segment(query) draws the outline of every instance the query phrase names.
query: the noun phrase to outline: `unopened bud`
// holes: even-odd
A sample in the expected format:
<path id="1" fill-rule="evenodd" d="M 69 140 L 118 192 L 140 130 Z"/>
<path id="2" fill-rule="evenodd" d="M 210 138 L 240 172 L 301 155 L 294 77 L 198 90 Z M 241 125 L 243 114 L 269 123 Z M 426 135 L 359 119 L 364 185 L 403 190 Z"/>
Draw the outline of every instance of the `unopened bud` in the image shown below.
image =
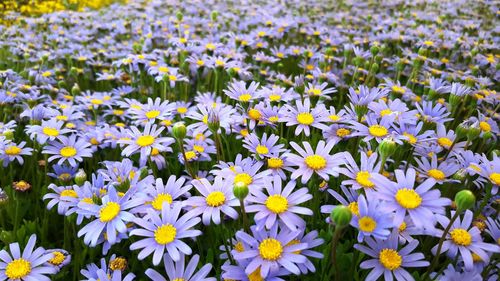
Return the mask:
<path id="1" fill-rule="evenodd" d="M 239 181 L 241 182 L 236 182 L 233 187 L 233 192 L 236 198 L 237 198 L 240 200 L 244 200 L 248 194 L 249 193 L 249 189 L 246 183 Z"/>
<path id="2" fill-rule="evenodd" d="M 471 208 L 474 206 L 476 199 L 474 194 L 469 190 L 462 190 L 455 195 L 455 200 L 454 200 L 458 211 L 460 212 Z"/>
<path id="3" fill-rule="evenodd" d="M 352 218 L 352 214 L 351 210 L 347 207 L 342 205 L 337 205 L 339 206 L 334 207 L 330 215 L 331 220 L 338 226 L 341 227 L 347 226 L 350 222 Z"/>
<path id="4" fill-rule="evenodd" d="M 85 182 L 87 179 L 87 175 L 84 169 L 79 169 L 79 170 L 75 175 L 75 182 L 78 186 L 82 186 Z"/>
<path id="5" fill-rule="evenodd" d="M 184 139 L 187 133 L 187 130 L 185 124 L 182 122 L 178 122 L 174 124 L 172 128 L 172 133 L 175 139 L 180 140 Z"/>

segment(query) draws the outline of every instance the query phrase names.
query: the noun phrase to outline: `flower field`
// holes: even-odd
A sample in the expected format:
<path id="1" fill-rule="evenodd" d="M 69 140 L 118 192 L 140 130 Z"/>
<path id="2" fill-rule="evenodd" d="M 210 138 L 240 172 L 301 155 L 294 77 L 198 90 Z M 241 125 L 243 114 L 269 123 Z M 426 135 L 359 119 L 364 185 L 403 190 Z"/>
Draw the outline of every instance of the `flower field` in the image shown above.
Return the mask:
<path id="1" fill-rule="evenodd" d="M 500 277 L 500 96 L 499 5 L 493 1 L 418 1 L 397 0 L 375 1 L 219 1 L 108 0 L 102 1 L 0 1 L 0 120 L 0 280 L 99 280 L 242 281 L 438 280 L 497 281 Z"/>

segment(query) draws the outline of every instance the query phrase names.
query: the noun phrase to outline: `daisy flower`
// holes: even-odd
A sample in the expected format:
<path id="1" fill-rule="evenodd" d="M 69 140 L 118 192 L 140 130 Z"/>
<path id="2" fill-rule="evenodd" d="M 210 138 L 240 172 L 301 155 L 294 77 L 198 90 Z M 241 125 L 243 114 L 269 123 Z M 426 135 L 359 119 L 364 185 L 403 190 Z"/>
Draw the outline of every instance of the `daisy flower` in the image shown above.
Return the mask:
<path id="1" fill-rule="evenodd" d="M 268 137 L 265 132 L 260 139 L 255 133 L 252 133 L 246 137 L 243 142 L 243 147 L 247 148 L 251 152 L 256 156 L 260 157 L 260 158 L 268 156 L 272 154 L 278 154 L 285 151 L 283 144 L 277 144 L 279 137 L 273 134 Z"/>
<path id="2" fill-rule="evenodd" d="M 247 103 L 255 99 L 259 98 L 259 92 L 257 89 L 260 83 L 252 81 L 247 89 L 245 81 L 232 81 L 228 86 L 228 90 L 223 90 L 226 95 L 235 100 L 242 102 Z"/>
<path id="3" fill-rule="evenodd" d="M 420 176 L 424 178 L 431 178 L 435 180 L 437 184 L 442 184 L 448 181 L 454 181 L 449 178 L 459 169 L 459 165 L 453 160 L 445 160 L 438 164 L 437 154 L 432 154 L 432 158 L 430 162 L 425 156 L 419 159 L 415 159 L 418 165 L 417 170 Z"/>
<path id="4" fill-rule="evenodd" d="M 327 129 L 329 127 L 323 123 L 330 121 L 327 115 L 327 110 L 323 104 L 318 104 L 315 108 L 311 109 L 310 99 L 306 98 L 303 103 L 299 100 L 295 100 L 296 107 L 294 107 L 286 104 L 283 108 L 284 112 L 283 111 L 284 116 L 281 118 L 280 122 L 286 122 L 286 126 L 297 126 L 295 130 L 295 135 L 298 136 L 303 131 L 306 136 L 310 136 L 310 127 L 314 127 L 323 130 Z"/>
<path id="5" fill-rule="evenodd" d="M 291 230 L 303 229 L 306 224 L 304 220 L 296 214 L 307 215 L 313 215 L 313 212 L 309 209 L 298 205 L 312 199 L 312 195 L 308 194 L 308 189 L 304 187 L 294 192 L 295 185 L 295 181 L 289 181 L 283 189 L 282 184 L 282 179 L 278 176 L 274 176 L 272 180 L 266 181 L 264 185 L 267 195 L 257 189 L 251 196 L 247 197 L 249 204 L 246 208 L 248 213 L 256 212 L 254 218 L 259 229 L 264 226 L 268 229 L 275 225 L 277 220 L 285 225 Z"/>
<path id="6" fill-rule="evenodd" d="M 158 211 L 161 211 L 164 205 L 163 203 L 165 202 L 171 205 L 174 202 L 178 202 L 182 197 L 187 195 L 189 191 L 192 187 L 191 185 L 184 185 L 186 180 L 186 179 L 182 177 L 178 178 L 174 175 L 171 175 L 165 184 L 164 183 L 162 178 L 157 178 L 153 185 L 148 185 L 145 190 L 137 196 L 144 196 L 144 200 L 151 204 L 140 206 L 135 210 L 139 212 L 145 211 L 149 208 L 153 207 L 152 208 Z"/>
<path id="7" fill-rule="evenodd" d="M 143 105 L 132 106 L 129 111 L 131 115 L 132 119 L 136 119 L 139 123 L 152 122 L 159 120 L 163 120 L 168 117 L 172 115 L 175 108 L 175 103 L 170 103 L 167 101 L 163 101 L 159 98 L 156 98 L 154 101 L 150 98 L 148 98 L 147 104 Z"/>
<path id="8" fill-rule="evenodd" d="M 288 153 L 286 155 L 293 166 L 299 167 L 292 173 L 291 178 L 294 180 L 301 176 L 302 178 L 302 183 L 305 184 L 311 177 L 314 172 L 327 181 L 330 175 L 335 177 L 338 176 L 340 170 L 339 166 L 343 164 L 345 157 L 344 153 L 337 153 L 333 155 L 329 154 L 334 145 L 334 142 L 329 142 L 325 144 L 325 141 L 321 140 L 314 151 L 308 142 L 303 142 L 304 149 L 294 142 L 290 142 L 290 144 L 299 154 L 299 155 Z"/>
<path id="9" fill-rule="evenodd" d="M 47 142 L 47 140 L 52 141 L 61 135 L 68 134 L 71 130 L 63 127 L 64 125 L 64 121 L 60 121 L 53 119 L 49 120 L 43 120 L 41 125 L 28 125 L 26 131 L 29 135 L 31 139 L 36 139 L 38 143 L 43 144 Z"/>
<path id="10" fill-rule="evenodd" d="M 350 121 L 351 125 L 351 129 L 356 132 L 352 135 L 364 137 L 362 140 L 365 142 L 368 142 L 373 139 L 380 143 L 384 139 L 390 135 L 391 135 L 394 118 L 395 116 L 387 115 L 378 120 L 372 115 L 367 115 L 366 121 L 367 125 L 358 122 L 354 120 Z"/>
<path id="11" fill-rule="evenodd" d="M 177 261 L 172 260 L 169 255 L 164 255 L 164 268 L 169 280 L 197 281 L 216 281 L 216 278 L 211 277 L 207 277 L 212 268 L 212 264 L 205 264 L 195 273 L 197 267 L 199 262 L 199 255 L 194 255 L 188 263 L 186 267 L 185 262 L 185 255 L 181 255 L 179 260 Z M 144 272 L 151 280 L 158 281 L 166 281 L 168 280 L 155 270 L 149 268 Z"/>
<path id="12" fill-rule="evenodd" d="M 280 271 L 280 268 L 284 268 L 297 275 L 301 274 L 297 264 L 305 263 L 307 258 L 299 252 L 307 248 L 307 243 L 290 243 L 299 236 L 300 231 L 290 231 L 287 229 L 278 230 L 278 224 L 276 224 L 268 231 L 262 230 L 258 231 L 255 226 L 251 228 L 252 236 L 240 230 L 236 234 L 237 239 L 243 241 L 250 246 L 241 252 L 235 253 L 234 257 L 237 261 L 249 259 L 250 261 L 245 269 L 245 274 L 250 275 L 260 268 L 260 276 L 265 279 L 272 272 Z"/>
<path id="13" fill-rule="evenodd" d="M 409 168 L 406 173 L 402 170 L 395 170 L 396 182 L 391 181 L 384 176 L 376 173 L 372 173 L 372 180 L 378 188 L 374 196 L 384 201 L 384 209 L 390 212 L 395 212 L 394 222 L 396 226 L 404 222 L 406 214 L 409 214 L 412 221 L 417 227 L 423 228 L 423 227 L 431 229 L 434 227 L 436 214 L 445 214 L 445 206 L 452 204 L 450 199 L 441 197 L 441 193 L 438 189 L 431 190 L 436 183 L 431 177 L 415 187 L 416 177 L 416 172 L 413 168 Z"/>
<path id="14" fill-rule="evenodd" d="M 409 272 L 405 270 L 405 268 L 412 267 L 425 267 L 429 265 L 429 262 L 425 261 L 423 253 L 411 253 L 419 244 L 418 240 L 414 240 L 399 250 L 398 235 L 397 230 L 394 230 L 388 240 L 382 240 L 370 238 L 366 238 L 367 246 L 359 244 L 354 245 L 354 248 L 364 253 L 372 258 L 361 263 L 360 266 L 363 269 L 369 269 L 373 268 L 371 272 L 367 275 L 365 280 L 370 281 L 374 281 L 378 280 L 380 276 L 384 276 L 384 280 L 393 280 L 393 275 L 397 281 L 409 281 L 414 279 Z"/>
<path id="15" fill-rule="evenodd" d="M 221 212 L 233 219 L 238 219 L 238 212 L 233 207 L 239 205 L 238 199 L 233 195 L 233 183 L 229 180 L 224 180 L 221 176 L 216 176 L 212 185 L 207 179 L 203 178 L 198 180 L 193 180 L 192 183 L 194 186 L 202 196 L 195 196 L 191 197 L 185 201 L 186 205 L 193 207 L 193 212 L 196 216 L 202 214 L 202 220 L 204 225 L 209 225 L 211 220 L 216 224 L 220 224 L 221 220 Z"/>
<path id="16" fill-rule="evenodd" d="M 10 253 L 6 250 L 0 250 L 0 280 L 27 280 L 48 281 L 52 280 L 45 275 L 51 275 L 57 273 L 57 269 L 46 263 L 54 257 L 52 253 L 48 253 L 41 247 L 34 249 L 36 241 L 36 235 L 31 235 L 27 244 L 22 253 L 17 242 L 9 245 Z"/>
<path id="17" fill-rule="evenodd" d="M 10 162 L 17 160 L 21 166 L 24 162 L 23 155 L 28 156 L 32 154 L 33 149 L 24 146 L 27 144 L 23 141 L 18 144 L 11 142 L 4 143 L 0 142 L 0 161 L 3 161 L 3 167 L 7 167 Z"/>
<path id="18" fill-rule="evenodd" d="M 60 135 L 58 139 L 49 142 L 42 152 L 43 153 L 51 155 L 48 159 L 49 163 L 54 160 L 59 159 L 57 163 L 58 165 L 62 165 L 66 161 L 73 167 L 77 166 L 77 161 L 82 162 L 84 157 L 92 157 L 92 151 L 89 147 L 92 145 L 86 141 L 82 138 L 79 138 L 74 134 L 68 137 Z"/>
<path id="19" fill-rule="evenodd" d="M 483 242 L 480 230 L 475 226 L 471 227 L 473 217 L 473 213 L 469 210 L 466 210 L 462 220 L 458 219 L 454 221 L 450 229 L 446 235 L 445 240 L 442 245 L 441 253 L 446 252 L 448 257 L 451 259 L 455 258 L 459 253 L 464 262 L 466 271 L 471 271 L 473 268 L 473 254 L 478 255 L 484 263 L 489 263 L 490 258 L 487 252 L 500 253 L 500 246 Z M 438 216 L 437 220 L 442 227 L 445 228 L 449 225 L 450 220 L 445 216 Z M 435 233 L 435 237 L 442 237 L 443 233 L 443 230 L 437 229 Z M 435 255 L 438 247 L 437 245 L 431 249 L 432 253 Z M 455 212 L 451 211 L 451 216 L 454 216 Z"/>
<path id="20" fill-rule="evenodd" d="M 202 220 L 191 211 L 181 216 L 180 215 L 182 207 L 180 203 L 175 203 L 171 206 L 163 207 L 159 215 L 157 211 L 150 209 L 148 210 L 147 215 L 143 218 L 135 218 L 134 223 L 140 227 L 129 232 L 131 236 L 141 236 L 145 238 L 130 245 L 130 250 L 142 249 L 138 255 L 138 259 L 142 260 L 153 253 L 153 264 L 158 266 L 166 250 L 169 257 L 178 262 L 183 254 L 190 255 L 192 252 L 191 248 L 184 242 L 180 239 L 187 238 L 193 238 L 202 234 L 202 231 L 191 229 Z"/>
<path id="21" fill-rule="evenodd" d="M 354 189 L 359 189 L 372 190 L 375 188 L 375 184 L 372 182 L 370 174 L 374 172 L 378 172 L 380 169 L 381 163 L 377 161 L 378 157 L 377 153 L 373 153 L 369 156 L 364 152 L 360 153 L 361 158 L 359 167 L 354 159 L 349 152 L 344 153 L 345 157 L 345 168 L 341 168 L 339 171 L 350 179 L 342 181 L 342 185 L 350 186 Z"/>
<path id="22" fill-rule="evenodd" d="M 362 242 L 366 236 L 373 236 L 379 239 L 386 239 L 390 234 L 389 228 L 394 227 L 393 219 L 391 213 L 383 212 L 381 207 L 382 207 L 381 201 L 377 200 L 371 200 L 367 201 L 363 195 L 360 195 L 358 199 L 358 206 L 359 216 L 354 216 L 350 223 L 359 230 L 357 240 L 358 238 L 358 242 Z"/>
<path id="23" fill-rule="evenodd" d="M 168 152 L 172 152 L 172 149 L 168 146 L 175 142 L 174 138 L 166 137 L 160 137 L 161 132 L 164 130 L 164 126 L 157 129 L 157 124 L 146 123 L 143 133 L 137 127 L 133 126 L 128 131 L 129 139 L 123 139 L 118 140 L 118 143 L 128 145 L 122 150 L 122 155 L 128 157 L 133 154 L 140 153 L 140 165 L 143 166 L 147 163 L 147 158 L 151 153 L 152 149 L 156 148 L 159 151 Z"/>

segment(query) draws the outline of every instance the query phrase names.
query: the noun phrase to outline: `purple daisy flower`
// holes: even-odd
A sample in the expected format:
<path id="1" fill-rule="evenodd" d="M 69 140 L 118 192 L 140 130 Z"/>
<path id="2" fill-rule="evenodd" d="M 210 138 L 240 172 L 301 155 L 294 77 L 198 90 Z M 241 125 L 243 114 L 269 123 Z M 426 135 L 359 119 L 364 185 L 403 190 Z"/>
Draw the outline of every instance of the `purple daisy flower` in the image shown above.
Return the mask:
<path id="1" fill-rule="evenodd" d="M 418 240 L 414 240 L 399 250 L 398 235 L 397 230 L 394 230 L 388 239 L 382 240 L 370 238 L 366 238 L 366 242 L 369 247 L 359 244 L 354 245 L 354 248 L 368 255 L 373 258 L 362 262 L 359 266 L 363 269 L 373 269 L 367 276 L 365 280 L 370 281 L 374 281 L 378 280 L 380 276 L 384 275 L 384 280 L 393 280 L 393 276 L 399 281 L 409 281 L 415 279 L 403 268 L 412 267 L 425 267 L 429 265 L 429 262 L 422 260 L 426 257 L 421 253 L 411 253 L 419 244 Z"/>
<path id="2" fill-rule="evenodd" d="M 364 152 L 360 153 L 361 158 L 361 162 L 359 167 L 354 159 L 349 152 L 344 153 L 346 161 L 345 168 L 341 168 L 339 172 L 350 178 L 347 180 L 342 181 L 342 185 L 350 186 L 354 189 L 365 189 L 365 191 L 373 191 L 376 183 L 372 182 L 370 174 L 374 172 L 378 172 L 380 170 L 381 162 L 377 163 L 377 159 L 378 157 L 377 153 L 373 153 L 369 156 Z"/>
<path id="3" fill-rule="evenodd" d="M 5 143 L 0 142 L 0 161 L 3 161 L 3 167 L 7 167 L 10 162 L 17 160 L 21 166 L 24 162 L 23 155 L 28 156 L 32 154 L 33 149 L 31 148 L 25 147 L 26 143 L 24 141 L 18 144 L 9 141 Z"/>
<path id="4" fill-rule="evenodd" d="M 232 81 L 228 86 L 228 90 L 223 90 L 226 95 L 235 100 L 246 103 L 258 98 L 259 98 L 259 92 L 257 89 L 260 83 L 252 81 L 247 89 L 245 81 Z"/>
<path id="5" fill-rule="evenodd" d="M 302 178 L 302 183 L 305 184 L 311 177 L 314 172 L 325 180 L 329 180 L 329 175 L 338 176 L 340 170 L 339 166 L 345 163 L 345 156 L 343 152 L 332 155 L 329 154 L 334 145 L 334 142 L 329 142 L 325 144 L 324 140 L 319 141 L 315 150 L 312 149 L 311 145 L 307 142 L 303 142 L 304 150 L 296 142 L 291 142 L 290 144 L 299 154 L 299 155 L 287 153 L 288 160 L 294 165 L 299 167 L 292 173 L 291 178 L 294 180 L 301 176 Z"/>
<path id="6" fill-rule="evenodd" d="M 216 278 L 211 277 L 207 277 L 212 268 L 212 264 L 205 264 L 195 273 L 197 267 L 199 262 L 199 255 L 194 255 L 188 263 L 186 267 L 185 262 L 185 255 L 181 255 L 179 261 L 174 261 L 169 255 L 164 255 L 164 268 L 169 280 L 199 281 L 216 281 Z M 151 280 L 158 281 L 166 281 L 168 280 L 155 270 L 148 268 L 145 273 Z"/>
<path id="7" fill-rule="evenodd" d="M 162 178 L 157 178 L 154 185 L 148 185 L 145 190 L 137 196 L 144 196 L 144 200 L 151 203 L 148 205 L 140 206 L 134 210 L 136 211 L 145 213 L 147 209 L 152 208 L 158 211 L 162 210 L 164 201 L 171 205 L 174 202 L 179 202 L 180 198 L 188 194 L 188 191 L 193 187 L 190 185 L 184 185 L 186 179 L 182 177 L 177 179 L 175 175 L 171 175 L 168 179 L 164 185 Z"/>
<path id="8" fill-rule="evenodd" d="M 399 225 L 404 222 L 406 214 L 408 213 L 416 227 L 434 229 L 436 214 L 445 214 L 445 206 L 451 205 L 451 200 L 441 197 L 440 190 L 430 190 L 435 185 L 435 181 L 431 178 L 426 180 L 415 188 L 416 172 L 413 168 L 409 168 L 405 174 L 404 170 L 395 170 L 396 182 L 391 181 L 384 176 L 376 173 L 371 174 L 373 181 L 378 188 L 374 196 L 384 201 L 384 209 L 390 212 L 395 212 L 394 224 Z"/>
<path id="9" fill-rule="evenodd" d="M 442 245 L 441 253 L 446 252 L 448 257 L 451 259 L 455 258 L 459 253 L 464 262 L 466 271 L 471 271 L 473 268 L 473 259 L 472 254 L 478 255 L 484 263 L 489 263 L 490 258 L 487 252 L 500 253 L 500 246 L 483 242 L 481 235 L 481 231 L 475 226 L 471 227 L 473 218 L 473 214 L 470 210 L 466 210 L 462 220 L 458 219 L 454 221 L 449 231 L 446 235 L 446 239 Z M 442 227 L 445 228 L 449 225 L 450 220 L 445 216 L 438 216 L 437 220 Z M 435 237 L 442 237 L 443 233 L 443 230 L 437 229 L 435 233 Z M 435 255 L 438 247 L 437 245 L 431 249 L 432 253 Z M 453 210 L 450 216 L 454 216 L 455 212 Z"/>
<path id="10" fill-rule="evenodd" d="M 281 118 L 280 122 L 286 122 L 286 126 L 293 126 L 297 125 L 295 132 L 296 137 L 303 131 L 306 136 L 310 136 L 310 127 L 314 127 L 323 130 L 327 130 L 328 126 L 322 123 L 329 123 L 328 112 L 323 104 L 318 104 L 315 108 L 311 109 L 311 105 L 310 101 L 307 97 L 302 103 L 300 100 L 295 100 L 296 108 L 289 105 L 285 105 L 282 109 L 284 110 L 283 114 L 285 115 Z"/>
<path id="11" fill-rule="evenodd" d="M 238 219 L 238 212 L 232 207 L 239 205 L 238 199 L 233 195 L 233 185 L 231 181 L 227 179 L 225 181 L 221 176 L 216 176 L 212 185 L 207 179 L 203 178 L 198 180 L 193 180 L 192 183 L 194 186 L 202 196 L 195 196 L 191 197 L 185 201 L 185 204 L 193 207 L 193 212 L 196 216 L 202 214 L 202 220 L 204 225 L 209 225 L 211 220 L 216 224 L 220 224 L 221 220 L 221 212 L 234 219 Z"/>
<path id="12" fill-rule="evenodd" d="M 83 201 L 78 204 L 78 207 L 91 213 L 97 218 L 78 231 L 78 237 L 84 236 L 84 242 L 88 245 L 95 247 L 101 234 L 105 232 L 107 236 L 107 240 L 113 245 L 116 241 L 117 233 L 125 233 L 127 229 L 126 223 L 131 222 L 135 219 L 135 216 L 128 210 L 144 203 L 144 200 L 137 198 L 132 198 L 133 193 L 135 193 L 135 188 L 131 188 L 124 195 L 120 197 L 113 186 L 109 186 L 107 194 L 102 197 L 102 204 L 99 205 Z"/>
<path id="13" fill-rule="evenodd" d="M 366 121 L 367 125 L 358 122 L 354 120 L 350 121 L 352 130 L 355 131 L 352 136 L 362 136 L 364 142 L 368 142 L 373 139 L 380 143 L 383 139 L 391 135 L 393 123 L 395 117 L 391 115 L 387 115 L 381 118 L 380 121 L 373 116 L 375 115 L 367 115 Z"/>
<path id="14" fill-rule="evenodd" d="M 0 250 L 0 280 L 26 280 L 49 281 L 52 279 L 44 275 L 49 275 L 57 273 L 57 269 L 47 264 L 47 262 L 53 258 L 53 253 L 47 253 L 44 248 L 41 247 L 34 249 L 36 242 L 36 235 L 31 235 L 27 244 L 22 253 L 19 246 L 19 243 L 13 243 L 9 245 L 10 253 L 5 250 Z"/>
<path id="15" fill-rule="evenodd" d="M 282 148 L 285 146 L 281 144 L 276 145 L 280 138 L 272 133 L 268 138 L 265 132 L 260 139 L 255 133 L 252 133 L 246 137 L 243 142 L 243 147 L 247 148 L 251 152 L 255 155 L 261 158 L 266 156 L 270 156 L 272 154 L 278 154 L 286 150 Z"/>
<path id="16" fill-rule="evenodd" d="M 84 157 L 92 157 L 92 151 L 89 147 L 92 145 L 82 138 L 77 138 L 76 134 L 68 137 L 61 135 L 55 140 L 48 143 L 48 144 L 42 152 L 43 153 L 51 155 L 48 159 L 49 163 L 50 162 L 56 159 L 59 159 L 57 163 L 58 165 L 62 165 L 66 160 L 72 167 L 77 166 L 77 161 L 82 162 Z"/>
<path id="17" fill-rule="evenodd" d="M 418 175 L 424 178 L 431 178 L 435 180 L 437 184 L 442 184 L 445 182 L 454 181 L 448 178 L 459 170 L 459 165 L 453 160 L 445 160 L 438 164 L 437 154 L 432 154 L 432 158 L 430 162 L 425 156 L 419 159 L 415 159 L 418 165 L 417 171 L 421 174 Z"/>
<path id="18" fill-rule="evenodd" d="M 193 238 L 202 234 L 199 230 L 191 229 L 201 221 L 192 211 L 180 216 L 182 205 L 179 203 L 175 203 L 171 206 L 163 207 L 160 214 L 153 209 L 149 209 L 147 215 L 143 218 L 137 218 L 133 221 L 140 227 L 129 232 L 131 236 L 140 236 L 147 237 L 132 244 L 129 249 L 133 250 L 142 249 L 138 255 L 138 259 L 142 260 L 153 253 L 153 264 L 158 266 L 166 250 L 171 258 L 175 261 L 180 261 L 182 253 L 189 256 L 192 252 L 191 248 L 184 242 L 180 239 L 187 238 Z"/>
<path id="19" fill-rule="evenodd" d="M 358 242 L 362 242 L 366 236 L 373 236 L 378 239 L 386 239 L 390 234 L 389 228 L 395 227 L 394 226 L 392 213 L 383 212 L 382 209 L 381 201 L 377 200 L 372 200 L 372 197 L 368 202 L 362 194 L 358 198 L 358 204 L 359 216 L 353 216 L 353 219 L 351 221 L 351 225 L 355 227 L 359 230 L 358 237 L 357 236 Z"/>
<path id="20" fill-rule="evenodd" d="M 275 225 L 277 220 L 285 225 L 291 230 L 303 229 L 305 226 L 305 221 L 296 214 L 309 215 L 313 215 L 313 212 L 308 208 L 296 206 L 312 199 L 312 195 L 308 193 L 308 189 L 305 187 L 293 192 L 296 185 L 295 181 L 289 181 L 283 189 L 282 186 L 282 179 L 278 176 L 274 176 L 272 180 L 267 181 L 263 184 L 268 195 L 259 190 L 255 192 L 246 199 L 251 204 L 246 208 L 249 213 L 256 212 L 254 218 L 259 229 L 265 226 L 268 229 Z"/>
<path id="21" fill-rule="evenodd" d="M 289 243 L 298 237 L 299 231 L 290 231 L 287 229 L 282 229 L 278 232 L 278 224 L 275 224 L 269 231 L 257 230 L 256 226 L 251 227 L 252 236 L 240 230 L 236 234 L 237 239 L 241 240 L 250 246 L 242 252 L 235 253 L 234 257 L 237 261 L 251 259 L 245 269 L 245 273 L 249 275 L 256 271 L 259 267 L 261 277 L 265 279 L 271 272 L 279 271 L 282 267 L 297 275 L 301 273 L 297 264 L 303 264 L 308 259 L 299 252 L 307 248 L 307 243 L 295 243 L 291 244 Z"/>
<path id="22" fill-rule="evenodd" d="M 64 121 L 60 121 L 55 119 L 47 120 L 43 120 L 41 125 L 37 125 L 27 126 L 26 133 L 29 134 L 31 139 L 35 139 L 35 136 L 38 143 L 43 144 L 48 140 L 52 141 L 61 135 L 71 132 L 70 129 L 63 128 L 64 124 Z"/>

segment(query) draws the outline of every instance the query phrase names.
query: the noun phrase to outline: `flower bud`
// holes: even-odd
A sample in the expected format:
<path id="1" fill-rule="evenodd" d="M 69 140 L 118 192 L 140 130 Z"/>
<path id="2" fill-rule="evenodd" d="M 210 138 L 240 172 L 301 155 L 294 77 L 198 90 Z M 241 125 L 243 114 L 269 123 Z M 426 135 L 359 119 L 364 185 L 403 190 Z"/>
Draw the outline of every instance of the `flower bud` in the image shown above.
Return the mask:
<path id="1" fill-rule="evenodd" d="M 456 108 L 461 102 L 462 101 L 462 97 L 457 95 L 451 94 L 450 94 L 449 98 L 449 102 L 452 108 Z"/>
<path id="2" fill-rule="evenodd" d="M 84 169 L 79 169 L 77 173 L 75 175 L 75 182 L 78 186 L 82 186 L 85 182 L 87 179 L 87 175 Z"/>
<path id="3" fill-rule="evenodd" d="M 472 140 L 471 141 L 475 139 L 480 135 L 481 131 L 481 130 L 476 122 L 475 124 L 471 125 L 468 130 L 467 135 L 468 140 Z"/>
<path id="4" fill-rule="evenodd" d="M 183 13 L 180 11 L 179 11 L 176 13 L 176 17 L 178 21 L 182 21 L 183 19 Z"/>
<path id="5" fill-rule="evenodd" d="M 469 190 L 462 190 L 455 195 L 455 201 L 454 199 L 457 209 L 457 211 L 463 211 L 467 209 L 470 209 L 475 203 L 476 199 L 474 194 Z"/>
<path id="6" fill-rule="evenodd" d="M 465 138 L 467 135 L 469 127 L 464 123 L 462 123 L 457 126 L 455 131 L 458 139 Z"/>
<path id="7" fill-rule="evenodd" d="M 379 52 L 379 47 L 375 45 L 371 47 L 370 50 L 371 54 L 374 56 L 376 56 Z"/>
<path id="8" fill-rule="evenodd" d="M 187 133 L 187 130 L 185 124 L 182 122 L 178 122 L 173 125 L 172 132 L 175 139 L 180 140 L 184 139 Z"/>
<path id="9" fill-rule="evenodd" d="M 8 204 L 8 203 L 9 198 L 6 192 L 1 188 L 0 189 L 0 207 Z"/>
<path id="10" fill-rule="evenodd" d="M 455 180 L 457 180 L 461 182 L 464 181 L 467 175 L 467 171 L 465 169 L 461 169 L 459 170 L 454 174 L 453 174 L 452 178 Z"/>
<path id="11" fill-rule="evenodd" d="M 383 156 L 388 157 L 394 154 L 399 146 L 397 144 L 392 137 L 388 137 L 384 139 L 383 139 L 381 143 L 379 144 L 378 149 L 379 153 Z"/>
<path id="12" fill-rule="evenodd" d="M 212 21 L 216 21 L 219 13 L 217 12 L 219 11 L 212 11 L 210 15 Z"/>
<path id="13" fill-rule="evenodd" d="M 330 217 L 332 221 L 336 225 L 340 227 L 342 227 L 347 226 L 350 222 L 352 218 L 352 214 L 351 210 L 347 207 L 342 205 L 337 205 L 339 206 L 334 207 L 330 215 Z"/>
<path id="14" fill-rule="evenodd" d="M 58 87 L 61 88 L 66 88 L 67 86 L 67 85 L 66 81 L 62 80 L 60 81 L 58 81 Z"/>
<path id="15" fill-rule="evenodd" d="M 236 182 L 233 187 L 233 192 L 236 198 L 237 198 L 240 200 L 244 200 L 248 194 L 249 192 L 248 186 L 243 182 Z"/>
<path id="16" fill-rule="evenodd" d="M 5 137 L 6 140 L 13 140 L 14 136 L 14 131 L 10 129 L 8 129 L 6 130 L 1 134 Z"/>

